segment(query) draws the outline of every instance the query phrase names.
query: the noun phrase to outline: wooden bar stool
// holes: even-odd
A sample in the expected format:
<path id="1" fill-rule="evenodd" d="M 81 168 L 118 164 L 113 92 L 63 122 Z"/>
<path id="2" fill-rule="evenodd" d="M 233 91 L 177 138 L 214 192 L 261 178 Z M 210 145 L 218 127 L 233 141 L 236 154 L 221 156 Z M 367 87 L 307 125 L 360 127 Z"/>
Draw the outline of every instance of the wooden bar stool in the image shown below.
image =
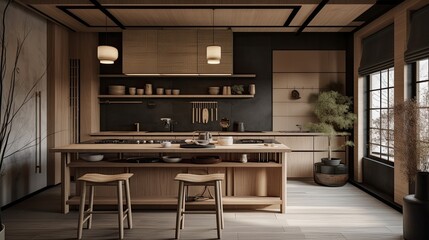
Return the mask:
<path id="1" fill-rule="evenodd" d="M 126 217 L 128 224 L 128 228 L 131 229 L 132 227 L 132 216 L 130 194 L 129 180 L 133 175 L 132 173 L 128 173 L 109 175 L 99 174 L 93 173 L 89 173 L 80 177 L 78 180 L 83 182 L 82 183 L 78 227 L 78 239 L 82 239 L 83 224 L 87 221 L 87 228 L 91 230 L 92 220 L 92 214 L 101 213 L 118 213 L 119 231 L 119 235 L 120 239 L 124 239 L 124 226 L 123 222 Z M 118 207 L 118 211 L 94 211 L 93 209 L 95 186 L 101 186 L 99 185 L 106 186 L 106 185 L 113 186 L 117 186 Z M 88 184 L 90 188 L 89 204 L 89 208 L 85 210 L 86 188 Z M 126 206 L 127 208 L 124 212 L 123 205 L 123 187 L 122 187 L 125 182 L 125 188 Z"/>
<path id="2" fill-rule="evenodd" d="M 176 175 L 175 180 L 179 182 L 179 186 L 178 203 L 176 219 L 176 227 L 175 238 L 178 239 L 180 238 L 180 229 L 184 229 L 184 214 L 197 214 L 216 213 L 217 235 L 218 239 L 222 238 L 221 237 L 221 231 L 224 227 L 222 198 L 221 183 L 224 179 L 224 174 L 220 173 L 216 174 L 201 175 L 189 174 L 181 174 Z M 214 198 L 216 211 L 185 211 L 186 200 L 185 199 L 188 186 L 214 186 L 215 192 L 215 196 Z"/>

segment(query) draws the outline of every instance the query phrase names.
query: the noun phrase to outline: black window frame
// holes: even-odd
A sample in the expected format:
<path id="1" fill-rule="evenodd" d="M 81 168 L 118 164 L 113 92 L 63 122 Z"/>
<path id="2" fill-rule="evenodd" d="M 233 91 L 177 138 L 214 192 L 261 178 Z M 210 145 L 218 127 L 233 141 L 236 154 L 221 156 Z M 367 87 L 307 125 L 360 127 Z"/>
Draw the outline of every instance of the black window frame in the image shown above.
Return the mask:
<path id="1" fill-rule="evenodd" d="M 394 73 L 394 67 L 390 67 L 374 72 L 365 76 L 367 85 L 366 88 L 366 107 L 365 111 L 366 117 L 366 148 L 365 157 L 375 161 L 389 165 L 394 167 L 394 155 L 393 157 L 393 161 L 372 155 L 370 154 L 371 138 L 370 132 L 372 128 L 371 125 L 371 110 L 376 108 L 371 108 L 371 92 L 376 91 L 386 90 L 393 89 L 394 90 L 395 84 L 391 87 L 389 84 L 390 79 L 388 79 L 388 83 L 387 87 L 382 88 L 381 80 L 381 76 L 382 72 L 391 70 L 392 68 Z M 377 89 L 371 89 L 371 75 L 376 73 L 380 73 L 380 87 Z M 391 108 L 393 111 L 393 107 L 382 108 L 381 99 L 380 102 L 380 107 L 376 109 L 387 109 L 388 112 Z M 394 146 L 389 148 L 389 142 L 386 147 L 394 150 Z M 380 143 L 379 146 L 385 146 Z M 387 102 L 389 105 L 389 97 Z M 389 78 L 389 71 L 387 75 Z M 383 129 L 385 130 L 389 131 L 389 129 Z M 387 96 L 390 97 L 390 94 Z"/>

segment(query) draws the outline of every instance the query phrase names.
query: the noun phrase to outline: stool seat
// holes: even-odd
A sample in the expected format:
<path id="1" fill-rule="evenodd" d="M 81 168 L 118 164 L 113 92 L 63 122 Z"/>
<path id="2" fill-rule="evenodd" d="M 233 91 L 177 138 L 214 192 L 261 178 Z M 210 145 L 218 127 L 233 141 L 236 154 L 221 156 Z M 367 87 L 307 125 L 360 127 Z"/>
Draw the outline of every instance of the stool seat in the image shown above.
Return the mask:
<path id="1" fill-rule="evenodd" d="M 114 174 L 109 175 L 94 173 L 87 173 L 77 179 L 81 182 L 81 195 L 79 211 L 78 232 L 77 239 L 82 239 L 83 225 L 87 222 L 87 228 L 90 229 L 92 225 L 92 215 L 98 213 L 118 213 L 119 233 L 119 239 L 124 239 L 124 220 L 126 219 L 128 223 L 128 228 L 132 229 L 132 216 L 130 192 L 129 180 L 134 174 L 130 173 Z M 93 208 L 95 191 L 95 187 L 100 185 L 105 186 L 117 186 L 117 203 L 118 211 L 95 211 Z M 87 184 L 89 187 L 89 207 L 85 210 L 85 203 Z M 125 189 L 126 209 L 123 208 L 123 185 L 125 185 Z"/>
<path id="2" fill-rule="evenodd" d="M 185 214 L 197 213 L 216 213 L 217 236 L 219 240 L 221 237 L 221 230 L 224 226 L 222 196 L 221 183 L 225 177 L 223 173 L 218 173 L 205 175 L 201 175 L 180 173 L 181 174 L 176 175 L 175 180 L 179 182 L 179 189 L 177 209 L 176 220 L 176 228 L 175 239 L 180 239 L 180 229 L 184 229 L 184 222 Z M 186 203 L 186 194 L 185 194 L 190 186 L 205 186 L 206 188 L 209 186 L 213 186 L 215 191 L 214 201 L 215 205 L 215 211 L 185 211 Z"/>
<path id="3" fill-rule="evenodd" d="M 131 173 L 115 174 L 111 175 L 92 173 L 88 173 L 78 178 L 78 180 L 83 181 L 91 182 L 96 183 L 106 183 L 118 181 L 125 181 L 132 177 L 135 174 Z"/>
<path id="4" fill-rule="evenodd" d="M 217 181 L 223 181 L 224 179 L 224 174 L 219 173 L 219 174 L 200 175 L 194 174 L 184 174 L 183 173 L 176 175 L 176 176 L 174 180 L 179 181 L 181 181 L 193 183 L 203 183 Z"/>

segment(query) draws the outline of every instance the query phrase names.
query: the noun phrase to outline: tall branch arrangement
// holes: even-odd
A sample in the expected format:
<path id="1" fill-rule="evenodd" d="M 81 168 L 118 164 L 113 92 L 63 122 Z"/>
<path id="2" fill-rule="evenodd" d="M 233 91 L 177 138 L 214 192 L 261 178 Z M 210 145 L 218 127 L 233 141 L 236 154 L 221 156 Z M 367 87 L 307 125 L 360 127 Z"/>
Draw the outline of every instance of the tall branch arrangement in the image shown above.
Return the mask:
<path id="1" fill-rule="evenodd" d="M 395 117 L 395 136 L 402 136 L 399 138 L 395 139 L 395 148 L 394 155 L 395 159 L 400 159 L 403 171 L 412 181 L 418 171 L 429 172 L 429 92 L 420 95 L 420 100 L 412 99 L 408 100 L 400 104 L 395 105 L 394 109 Z M 392 139 L 393 139 L 393 136 L 388 136 Z"/>
<path id="2" fill-rule="evenodd" d="M 6 159 L 16 153 L 33 146 L 36 139 L 21 146 L 13 146 L 16 143 L 10 139 L 13 134 L 13 124 L 19 113 L 28 102 L 32 99 L 34 90 L 38 84 L 43 78 L 46 72 L 34 79 L 30 77 L 22 80 L 19 75 L 19 65 L 24 45 L 29 35 L 29 31 L 24 31 L 23 36 L 16 39 L 16 47 L 12 49 L 13 53 L 7 52 L 13 47 L 8 47 L 7 13 L 13 2 L 13 0 L 0 0 L 4 2 L 0 6 L 1 19 L 0 40 L 1 49 L 0 50 L 0 76 L 1 80 L 0 85 L 0 166 L 0 178 L 2 173 L 5 159 Z M 20 80 L 25 81 L 31 81 L 32 86 L 24 91 L 18 87 Z M 18 93 L 24 93 L 23 97 L 17 97 Z M 14 150 L 10 150 L 12 146 Z M 12 61 L 9 60 L 13 57 Z"/>

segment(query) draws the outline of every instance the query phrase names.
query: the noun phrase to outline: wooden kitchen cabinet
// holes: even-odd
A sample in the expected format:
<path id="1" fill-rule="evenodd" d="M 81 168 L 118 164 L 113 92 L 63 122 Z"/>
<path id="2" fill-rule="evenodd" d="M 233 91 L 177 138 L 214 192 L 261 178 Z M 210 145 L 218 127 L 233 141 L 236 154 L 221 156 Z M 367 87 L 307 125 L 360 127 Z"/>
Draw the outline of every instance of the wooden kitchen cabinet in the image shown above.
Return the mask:
<path id="1" fill-rule="evenodd" d="M 122 55 L 123 59 L 123 72 L 127 74 L 150 73 L 158 73 L 158 43 L 157 30 L 124 30 L 123 33 L 123 51 Z"/>
<path id="2" fill-rule="evenodd" d="M 197 73 L 197 30 L 158 30 L 158 73 L 175 74 L 173 73 L 186 74 Z"/>
<path id="3" fill-rule="evenodd" d="M 220 45 L 222 49 L 222 56 L 221 63 L 213 65 L 207 64 L 206 53 L 206 47 L 213 44 L 213 30 L 202 30 L 190 29 L 188 30 L 125 30 L 123 33 L 123 73 L 126 74 L 226 74 L 233 74 L 233 36 L 232 31 L 226 30 L 216 30 L 214 36 L 215 44 Z"/>

